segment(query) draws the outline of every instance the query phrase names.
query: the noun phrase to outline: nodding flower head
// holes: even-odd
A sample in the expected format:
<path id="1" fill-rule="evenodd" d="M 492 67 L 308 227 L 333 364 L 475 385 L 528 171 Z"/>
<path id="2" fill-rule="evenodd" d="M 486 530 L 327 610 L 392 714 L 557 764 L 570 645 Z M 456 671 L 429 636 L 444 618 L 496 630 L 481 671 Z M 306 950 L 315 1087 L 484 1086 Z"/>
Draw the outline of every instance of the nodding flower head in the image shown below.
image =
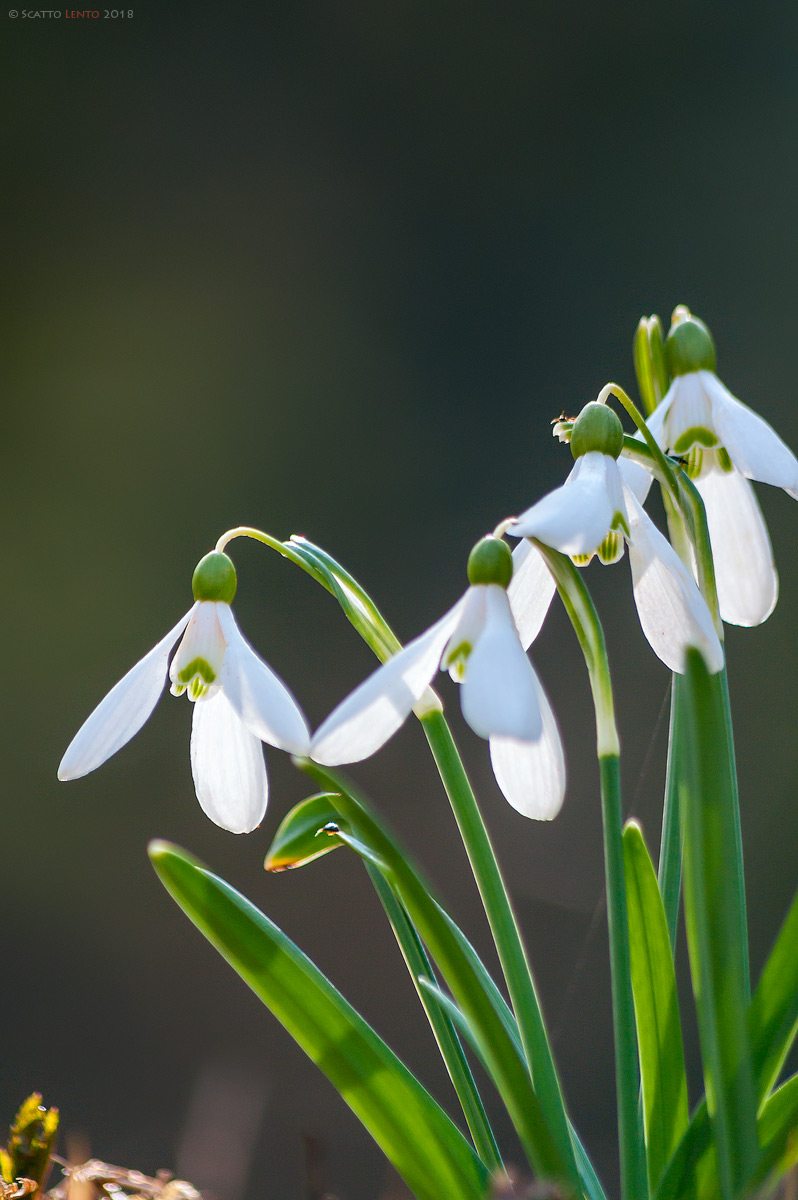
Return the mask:
<path id="1" fill-rule="evenodd" d="M 129 741 L 149 718 L 164 687 L 170 654 L 178 638 L 182 636 L 168 672 L 173 695 L 186 694 L 194 704 L 191 743 L 191 762 L 196 791 L 202 808 L 215 823 L 232 832 L 250 832 L 263 819 L 269 794 L 261 744 L 262 740 L 292 753 L 307 754 L 310 734 L 304 716 L 287 687 L 256 654 L 238 629 L 230 604 L 236 592 L 236 571 L 228 556 L 214 551 L 200 561 L 193 575 L 194 605 L 168 634 L 116 684 L 73 737 L 57 772 L 62 780 L 76 779 L 96 769 Z"/>

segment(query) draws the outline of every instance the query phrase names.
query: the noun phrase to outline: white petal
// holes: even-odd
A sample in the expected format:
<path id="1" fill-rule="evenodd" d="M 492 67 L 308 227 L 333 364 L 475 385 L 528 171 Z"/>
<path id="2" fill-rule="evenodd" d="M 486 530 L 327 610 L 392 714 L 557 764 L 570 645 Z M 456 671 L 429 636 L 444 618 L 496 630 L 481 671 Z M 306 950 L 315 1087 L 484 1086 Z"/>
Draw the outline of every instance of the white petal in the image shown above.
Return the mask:
<path id="1" fill-rule="evenodd" d="M 123 677 L 106 696 L 83 724 L 69 745 L 58 769 L 58 779 L 65 780 L 79 778 L 94 770 L 126 744 L 139 730 L 151 714 L 164 687 L 169 655 L 173 645 L 186 626 L 196 606 L 196 604 L 162 640 Z"/>
<path id="2" fill-rule="evenodd" d="M 486 617 L 484 629 L 468 659 L 461 694 L 461 704 L 464 718 L 479 737 L 504 736 L 530 741 L 540 737 L 542 726 L 535 672 L 521 644 L 514 624 L 506 591 L 497 584 L 483 585 L 486 596 Z"/>
<path id="3" fill-rule="evenodd" d="M 426 689 L 437 670 L 444 649 L 458 620 L 465 601 L 464 597 L 435 624 L 376 670 L 333 710 L 312 738 L 310 756 L 324 766 L 361 761 L 375 752 L 398 730 Z"/>
<path id="4" fill-rule="evenodd" d="M 778 598 L 778 579 L 768 532 L 752 486 L 738 471 L 713 470 L 700 476 L 695 482 L 704 502 L 713 555 L 720 610 L 723 620 L 736 625 L 749 627 L 762 623 L 772 612 Z"/>
<path id="5" fill-rule="evenodd" d="M 613 504 L 608 479 L 608 464 L 617 471 L 616 463 L 609 456 L 592 451 L 580 457 L 578 474 L 572 474 L 563 486 L 549 493 L 519 517 L 507 532 L 516 537 L 534 537 L 566 554 L 573 555 L 592 554 L 603 540 L 612 525 L 616 510 Z"/>
<path id="6" fill-rule="evenodd" d="M 306 756 L 309 752 L 310 732 L 301 709 L 286 685 L 256 653 L 240 632 L 230 606 L 224 603 L 217 603 L 219 620 L 227 646 L 222 668 L 221 686 L 224 692 L 239 718 L 250 732 L 259 739 L 290 753 Z"/>
<path id="7" fill-rule="evenodd" d="M 507 594 L 522 646 L 527 649 L 537 636 L 547 613 L 556 589 L 555 581 L 541 554 L 531 542 L 523 539 L 513 551 L 513 577 L 507 590 Z"/>
<path id="8" fill-rule="evenodd" d="M 265 814 L 268 796 L 268 784 L 260 740 L 245 728 L 221 690 L 195 702 L 191 738 L 191 764 L 197 797 L 204 812 L 216 824 L 232 833 L 248 833 L 256 828 Z"/>
<path id="9" fill-rule="evenodd" d="M 663 408 L 668 400 L 669 406 L 663 434 L 668 448 L 673 450 L 681 438 L 690 431 L 698 429 L 717 434 L 713 420 L 713 410 L 706 386 L 706 376 L 711 373 L 704 371 L 694 371 L 676 377 L 662 402 Z M 679 453 L 686 453 L 693 439 L 688 439 L 689 444 L 679 448 Z"/>
<path id="10" fill-rule="evenodd" d="M 685 653 L 688 648 L 698 648 L 712 674 L 721 669 L 724 661 L 723 651 L 710 614 L 694 580 L 668 541 L 659 531 L 635 499 L 627 495 L 627 508 L 630 518 L 631 539 L 629 549 L 635 601 L 643 632 L 657 655 L 672 670 L 682 674 L 685 669 Z"/>
<path id="11" fill-rule="evenodd" d="M 749 478 L 783 488 L 798 499 L 798 459 L 768 423 L 730 393 L 712 372 L 701 372 L 707 376 L 707 389 L 711 397 L 715 429 L 721 443 L 726 449 L 733 463 L 740 472 Z"/>
<path id="12" fill-rule="evenodd" d="M 542 735 L 536 742 L 526 742 L 510 738 L 493 737 L 489 740 L 492 765 L 497 782 L 507 801 L 522 815 L 539 820 L 549 820 L 556 816 L 562 805 L 565 793 L 566 779 L 565 763 L 562 745 L 555 718 L 542 686 L 536 678 L 542 722 Z"/>
<path id="13" fill-rule="evenodd" d="M 642 465 L 622 456 L 618 461 L 618 467 L 623 484 L 635 497 L 641 504 L 645 502 L 653 480 L 651 473 Z"/>

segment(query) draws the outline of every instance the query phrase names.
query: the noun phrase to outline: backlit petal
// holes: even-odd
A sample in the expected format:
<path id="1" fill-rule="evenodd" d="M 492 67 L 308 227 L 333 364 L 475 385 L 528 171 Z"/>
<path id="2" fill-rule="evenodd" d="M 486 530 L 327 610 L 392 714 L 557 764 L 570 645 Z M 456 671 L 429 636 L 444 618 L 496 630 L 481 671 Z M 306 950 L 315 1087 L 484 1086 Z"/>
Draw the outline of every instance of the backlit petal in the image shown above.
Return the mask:
<path id="1" fill-rule="evenodd" d="M 559 732 L 553 712 L 541 684 L 536 680 L 542 723 L 542 735 L 537 741 L 529 742 L 503 737 L 491 737 L 490 742 L 490 754 L 496 780 L 506 799 L 522 815 L 539 820 L 549 820 L 556 816 L 562 805 L 565 793 L 566 779 L 565 761 Z"/>
<path id="2" fill-rule="evenodd" d="M 398 730 L 425 691 L 438 668 L 443 651 L 458 621 L 464 602 L 464 597 L 434 625 L 375 671 L 335 708 L 322 724 L 312 739 L 310 754 L 317 762 L 328 765 L 361 761 L 375 752 Z"/>
<path id="3" fill-rule="evenodd" d="M 721 669 L 724 661 L 723 651 L 710 614 L 694 580 L 668 541 L 659 531 L 633 496 L 627 494 L 627 509 L 630 519 L 631 540 L 629 550 L 635 601 L 643 632 L 656 654 L 672 670 L 682 674 L 685 669 L 685 653 L 688 648 L 697 648 L 701 653 L 711 674 Z"/>
<path id="4" fill-rule="evenodd" d="M 695 440 L 691 435 L 691 431 L 699 431 L 700 444 L 706 444 L 705 435 L 709 433 L 711 442 L 713 433 L 717 436 L 713 426 L 713 413 L 705 377 L 712 373 L 704 371 L 693 371 L 676 377 L 662 403 L 663 408 L 669 401 L 664 429 L 664 436 L 668 449 L 685 453 Z M 649 427 L 657 439 L 657 433 L 649 421 Z M 684 445 L 679 445 L 680 439 L 684 439 Z"/>
<path id="5" fill-rule="evenodd" d="M 164 687 L 170 651 L 195 610 L 196 604 L 162 640 L 123 677 L 106 696 L 81 727 L 66 750 L 58 770 L 58 779 L 65 780 L 79 778 L 94 770 L 126 744 L 141 728 L 151 714 Z"/>
<path id="6" fill-rule="evenodd" d="M 245 728 L 221 690 L 197 701 L 193 707 L 193 719 L 191 739 L 191 764 L 197 797 L 204 812 L 217 825 L 233 833 L 249 833 L 257 827 L 265 814 L 268 796 L 268 786 L 261 741 Z"/>
<path id="7" fill-rule="evenodd" d="M 545 496 L 519 517 L 507 532 L 516 537 L 531 536 L 568 555 L 581 555 L 592 554 L 603 540 L 612 525 L 616 510 L 610 493 L 609 466 L 617 473 L 616 462 L 608 456 L 595 451 L 591 451 L 580 457 L 578 473 L 572 473 L 566 483 Z"/>
<path id="8" fill-rule="evenodd" d="M 767 422 L 731 394 L 712 372 L 701 372 L 707 376 L 707 389 L 711 397 L 714 423 L 718 437 L 738 471 L 749 478 L 783 488 L 798 499 L 798 459 Z"/>
<path id="9" fill-rule="evenodd" d="M 768 532 L 752 486 L 738 471 L 713 470 L 694 480 L 705 505 L 714 562 L 720 612 L 724 621 L 746 627 L 758 625 L 768 617 L 775 606 L 778 595 L 778 579 Z"/>
<path id="10" fill-rule="evenodd" d="M 461 702 L 464 719 L 480 737 L 502 736 L 533 740 L 539 737 L 542 728 L 535 672 L 519 640 L 505 590 L 497 584 L 484 585 L 486 596 L 486 618 L 484 628 L 467 662 L 461 693 Z"/>
<path id="11" fill-rule="evenodd" d="M 224 692 L 239 718 L 250 732 L 263 741 L 294 754 L 307 755 L 309 751 L 310 733 L 306 720 L 297 702 L 285 684 L 256 653 L 240 632 L 229 604 L 218 603 L 216 607 L 227 647 L 222 668 L 221 684 Z"/>
<path id="12" fill-rule="evenodd" d="M 550 606 L 556 587 L 554 580 L 541 554 L 530 541 L 522 540 L 513 551 L 513 576 L 506 592 L 522 646 L 527 649 L 537 636 Z"/>

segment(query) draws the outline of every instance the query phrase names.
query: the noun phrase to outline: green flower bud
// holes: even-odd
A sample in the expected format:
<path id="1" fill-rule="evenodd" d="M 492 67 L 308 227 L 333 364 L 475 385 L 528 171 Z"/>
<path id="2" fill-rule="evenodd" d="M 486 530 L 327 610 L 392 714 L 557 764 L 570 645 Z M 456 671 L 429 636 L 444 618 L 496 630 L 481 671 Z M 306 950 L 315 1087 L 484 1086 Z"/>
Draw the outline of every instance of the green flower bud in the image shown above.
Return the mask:
<path id="1" fill-rule="evenodd" d="M 591 402 L 583 409 L 572 428 L 570 445 L 574 460 L 588 452 L 597 451 L 616 459 L 620 456 L 623 445 L 623 427 L 617 414 L 605 405 L 597 402 Z"/>
<path id="2" fill-rule="evenodd" d="M 689 311 L 680 306 L 674 311 L 673 322 L 665 343 L 666 360 L 669 372 L 673 377 L 704 369 L 714 371 L 716 364 L 715 346 L 711 335 L 706 325 L 699 319 L 691 315 Z"/>
<path id="3" fill-rule="evenodd" d="M 483 584 L 496 584 L 506 589 L 511 581 L 513 570 L 512 554 L 507 544 L 499 538 L 489 535 L 480 540 L 470 552 L 467 569 L 469 583 L 473 586 Z"/>
<path id="4" fill-rule="evenodd" d="M 233 562 L 226 554 L 215 551 L 203 557 L 195 569 L 192 580 L 194 600 L 232 603 L 236 593 L 237 577 Z"/>

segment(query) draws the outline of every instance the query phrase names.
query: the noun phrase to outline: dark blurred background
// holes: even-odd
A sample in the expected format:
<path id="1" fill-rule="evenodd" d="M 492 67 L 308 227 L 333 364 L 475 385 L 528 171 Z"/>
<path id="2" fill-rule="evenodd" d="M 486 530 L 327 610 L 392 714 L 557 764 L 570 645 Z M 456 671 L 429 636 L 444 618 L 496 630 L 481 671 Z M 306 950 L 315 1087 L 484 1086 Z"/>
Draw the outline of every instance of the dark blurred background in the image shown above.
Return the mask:
<path id="1" fill-rule="evenodd" d="M 261 860 L 281 816 L 310 790 L 283 754 L 268 751 L 272 798 L 262 829 L 239 839 L 209 824 L 195 801 L 188 762 L 189 704 L 165 698 L 142 734 L 84 781 L 58 785 L 54 773 L 66 743 L 99 698 L 189 607 L 191 569 L 223 529 L 246 521 L 282 536 L 302 531 L 338 556 L 372 590 L 401 637 L 416 635 L 460 595 L 471 543 L 563 479 L 571 456 L 550 438 L 550 419 L 579 409 L 610 378 L 632 388 L 631 340 L 639 315 L 687 302 L 715 331 L 721 378 L 798 446 L 794 331 L 798 322 L 798 16 L 794 5 L 572 3 L 396 3 L 144 4 L 133 0 L 132 18 L 11 18 L 2 10 L 4 175 L 3 406 L 0 471 L 7 563 L 3 649 L 2 1023 L 0 1121 L 35 1087 L 62 1110 L 64 1131 L 107 1160 L 143 1170 L 172 1167 L 221 1200 L 304 1196 L 303 1138 L 321 1139 L 328 1187 L 344 1200 L 390 1194 L 386 1164 L 342 1101 L 177 910 L 150 870 L 144 847 L 156 835 L 184 844 L 260 904 L 321 966 L 453 1111 L 452 1098 L 397 952 L 359 863 L 341 851 L 298 873 L 267 877 Z M 611 1185 L 615 1177 L 614 1099 L 597 772 L 586 674 L 566 620 L 555 605 L 533 654 L 561 721 L 571 775 L 565 810 L 551 826 L 526 822 L 502 800 L 484 746 L 463 727 L 453 686 L 441 684 L 524 924 L 574 1119 Z M 738 738 L 753 962 L 759 968 L 795 889 L 797 509 L 783 494 L 759 488 L 782 578 L 782 601 L 763 628 L 728 631 L 728 656 Z M 373 664 L 327 594 L 270 551 L 236 543 L 241 627 L 293 688 L 315 726 Z M 656 850 L 663 781 L 668 674 L 641 638 L 625 564 L 587 573 L 607 626 L 620 707 L 626 798 Z M 453 822 L 417 727 L 409 725 L 376 758 L 353 771 L 402 834 L 491 964 L 490 946 Z M 487 1090 L 511 1159 L 516 1146 Z M 697 1087 L 695 1035 L 688 1044 Z"/>

